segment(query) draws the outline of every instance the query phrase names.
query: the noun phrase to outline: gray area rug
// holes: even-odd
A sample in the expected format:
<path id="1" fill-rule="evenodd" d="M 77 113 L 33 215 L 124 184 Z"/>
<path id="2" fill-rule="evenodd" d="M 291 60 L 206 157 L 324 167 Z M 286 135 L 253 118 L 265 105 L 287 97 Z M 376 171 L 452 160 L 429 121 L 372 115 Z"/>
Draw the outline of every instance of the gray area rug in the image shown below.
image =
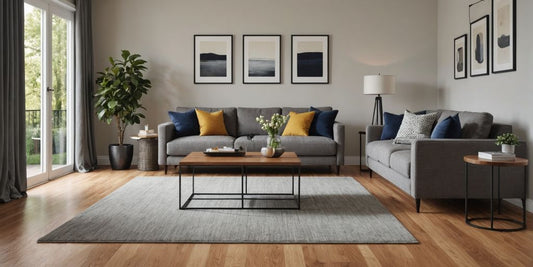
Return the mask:
<path id="1" fill-rule="evenodd" d="M 137 177 L 93 205 L 83 212 L 38 240 L 38 242 L 90 242 L 185 243 L 189 242 L 200 243 L 419 243 L 404 226 L 373 196 L 360 184 L 351 177 L 302 177 L 301 186 L 301 210 L 178 210 L 178 177 Z M 240 177 L 197 177 L 195 183 L 195 192 L 240 192 Z M 250 177 L 248 184 L 250 193 L 291 192 L 291 178 L 271 177 Z M 196 200 L 191 202 L 191 207 L 207 205 L 221 205 L 225 206 L 240 205 L 241 201 L 229 200 Z M 246 200 L 246 206 L 272 205 L 269 201 L 255 200 Z M 191 178 L 183 178 L 183 189 L 188 195 L 191 190 Z M 291 205 L 291 201 L 279 201 L 275 205 Z"/>

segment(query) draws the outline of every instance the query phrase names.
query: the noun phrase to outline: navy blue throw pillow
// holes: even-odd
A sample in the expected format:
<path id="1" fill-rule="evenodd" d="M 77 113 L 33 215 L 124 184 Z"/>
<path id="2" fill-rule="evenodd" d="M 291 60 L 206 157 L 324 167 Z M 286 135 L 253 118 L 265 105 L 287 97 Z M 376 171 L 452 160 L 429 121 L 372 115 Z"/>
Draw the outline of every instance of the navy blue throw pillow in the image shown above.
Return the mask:
<path id="1" fill-rule="evenodd" d="M 386 112 L 384 112 L 384 125 L 381 137 L 381 140 L 385 140 L 392 139 L 396 138 L 396 136 L 403 120 L 404 114 L 400 114 L 398 115 Z M 424 109 L 423 111 L 420 111 L 414 113 L 417 115 L 422 115 L 427 113 Z"/>
<path id="2" fill-rule="evenodd" d="M 338 113 L 338 110 L 326 111 L 322 111 L 313 107 L 310 107 L 310 111 L 314 111 L 315 113 L 314 117 L 309 130 L 309 135 L 314 136 L 324 136 L 333 139 L 333 125 L 335 121 L 336 117 Z"/>
<path id="3" fill-rule="evenodd" d="M 440 138 L 460 138 L 461 136 L 461 125 L 458 114 L 454 115 L 456 116 L 450 116 L 445 119 L 436 125 L 431 135 L 432 140 L 433 139 Z"/>
<path id="4" fill-rule="evenodd" d="M 188 136 L 195 135 L 199 135 L 200 132 L 198 119 L 196 113 L 194 109 L 182 113 L 170 111 L 168 113 L 171 120 L 174 124 L 177 132 L 178 137 Z"/>

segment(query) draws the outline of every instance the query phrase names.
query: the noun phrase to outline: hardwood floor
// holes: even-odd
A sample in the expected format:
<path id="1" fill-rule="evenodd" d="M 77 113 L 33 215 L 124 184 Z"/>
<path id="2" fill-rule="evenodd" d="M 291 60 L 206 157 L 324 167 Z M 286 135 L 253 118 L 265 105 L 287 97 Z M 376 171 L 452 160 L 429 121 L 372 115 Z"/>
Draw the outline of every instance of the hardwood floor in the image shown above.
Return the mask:
<path id="1" fill-rule="evenodd" d="M 367 173 L 360 174 L 357 166 L 344 166 L 340 175 L 354 177 L 387 207 L 421 243 L 408 245 L 392 244 L 331 245 L 325 244 L 122 244 L 36 244 L 37 239 L 78 214 L 136 176 L 164 176 L 163 171 L 145 172 L 134 170 L 114 171 L 104 168 L 85 174 L 74 173 L 30 190 L 27 198 L 0 205 L 0 266 L 230 266 L 320 266 L 324 265 L 359 266 L 533 266 L 533 215 L 528 213 L 528 230 L 509 233 L 494 232 L 472 228 L 464 223 L 464 201 L 458 200 L 422 201 L 421 213 L 416 213 L 413 199 L 377 175 L 370 179 Z M 512 205 L 504 204 L 503 213 L 519 219 L 520 210 Z M 486 201 L 474 201 L 472 211 L 474 216 L 488 208 Z M 312 172 L 303 174 L 321 176 L 333 174 Z"/>

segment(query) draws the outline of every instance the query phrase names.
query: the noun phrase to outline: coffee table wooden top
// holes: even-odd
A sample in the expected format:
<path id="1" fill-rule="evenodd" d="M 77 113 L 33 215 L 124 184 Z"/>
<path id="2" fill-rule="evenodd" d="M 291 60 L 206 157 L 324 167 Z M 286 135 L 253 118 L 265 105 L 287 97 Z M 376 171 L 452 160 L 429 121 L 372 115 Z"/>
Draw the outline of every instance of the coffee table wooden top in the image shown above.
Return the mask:
<path id="1" fill-rule="evenodd" d="M 295 152 L 285 152 L 280 158 L 269 158 L 262 156 L 260 152 L 247 152 L 245 156 L 227 157 L 229 156 L 208 156 L 201 152 L 192 152 L 180 161 L 179 165 L 184 166 L 300 166 L 301 162 Z"/>
<path id="2" fill-rule="evenodd" d="M 507 161 L 499 160 L 480 159 L 477 155 L 466 155 L 468 156 L 464 156 L 464 161 L 471 164 L 480 165 L 499 166 L 503 167 L 522 166 L 527 166 L 528 164 L 528 160 L 526 159 L 517 157 L 513 160 L 505 160 Z"/>

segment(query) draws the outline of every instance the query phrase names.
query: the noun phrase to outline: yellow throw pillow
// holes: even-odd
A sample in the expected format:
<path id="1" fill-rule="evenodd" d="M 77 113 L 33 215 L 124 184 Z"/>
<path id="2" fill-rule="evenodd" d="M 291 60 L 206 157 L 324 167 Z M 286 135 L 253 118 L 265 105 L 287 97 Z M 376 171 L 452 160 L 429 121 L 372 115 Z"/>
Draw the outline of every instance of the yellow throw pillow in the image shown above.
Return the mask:
<path id="1" fill-rule="evenodd" d="M 313 120 L 315 112 L 311 111 L 309 112 L 300 113 L 290 112 L 289 115 L 289 119 L 286 127 L 282 135 L 285 136 L 309 136 L 309 129 Z"/>
<path id="2" fill-rule="evenodd" d="M 223 114 L 223 110 L 221 110 L 211 113 L 204 111 L 196 109 L 196 112 L 200 128 L 200 136 L 213 135 L 228 135 L 225 125 L 224 120 Z"/>

